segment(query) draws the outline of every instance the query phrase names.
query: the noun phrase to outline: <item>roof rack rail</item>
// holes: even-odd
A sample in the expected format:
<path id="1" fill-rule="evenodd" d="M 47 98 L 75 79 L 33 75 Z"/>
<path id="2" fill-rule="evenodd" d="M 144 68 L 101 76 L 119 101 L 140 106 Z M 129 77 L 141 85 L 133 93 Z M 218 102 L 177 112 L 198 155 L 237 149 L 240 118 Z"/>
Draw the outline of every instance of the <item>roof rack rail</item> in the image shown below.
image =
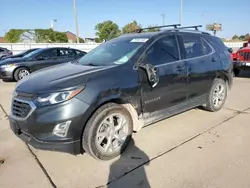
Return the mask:
<path id="1" fill-rule="evenodd" d="M 194 25 L 196 26 L 192 26 L 180 27 L 176 29 L 184 29 L 195 28 L 193 29 L 198 30 L 199 27 L 202 27 L 202 25 Z"/>
<path id="2" fill-rule="evenodd" d="M 152 29 L 156 29 L 168 27 L 174 27 L 175 29 L 179 29 L 176 27 L 181 25 L 179 24 L 174 24 L 170 25 L 166 25 L 158 26 L 153 27 L 143 28 L 136 30 L 137 33 L 141 33 L 143 30 Z"/>

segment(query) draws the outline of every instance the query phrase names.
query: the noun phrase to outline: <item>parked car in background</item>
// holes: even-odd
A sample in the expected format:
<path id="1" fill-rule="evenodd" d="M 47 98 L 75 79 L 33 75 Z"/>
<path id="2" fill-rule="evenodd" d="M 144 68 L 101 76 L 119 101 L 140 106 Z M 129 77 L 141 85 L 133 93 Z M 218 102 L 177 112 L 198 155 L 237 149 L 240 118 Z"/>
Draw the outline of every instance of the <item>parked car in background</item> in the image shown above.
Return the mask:
<path id="1" fill-rule="evenodd" d="M 235 77 L 236 76 L 238 76 L 240 74 L 241 70 L 250 70 L 250 37 L 247 42 L 243 43 L 243 45 L 238 51 L 233 53 L 232 55 L 233 55 L 234 72 Z"/>
<path id="2" fill-rule="evenodd" d="M 87 53 L 76 49 L 68 48 L 60 48 L 56 47 L 54 48 L 50 48 L 38 49 L 32 52 L 27 54 L 21 58 L 5 59 L 7 60 L 0 61 L 0 76 L 3 80 L 12 79 L 18 81 L 29 75 L 31 73 L 47 67 L 53 66 L 64 63 L 69 62 L 83 56 Z"/>
<path id="3" fill-rule="evenodd" d="M 11 56 L 13 54 L 12 51 L 11 51 L 6 48 L 4 48 L 0 47 L 0 60 L 5 57 Z"/>
<path id="4" fill-rule="evenodd" d="M 15 55 L 11 55 L 6 57 L 2 57 L 1 61 L 2 60 L 7 59 L 17 58 L 21 58 L 26 55 L 38 49 L 39 48 L 32 48 L 34 49 L 29 49 L 21 52 Z"/>
<path id="5" fill-rule="evenodd" d="M 250 71 L 250 46 L 246 46 L 248 47 L 244 47 L 239 50 L 238 50 L 236 54 L 237 54 L 236 57 L 233 62 L 234 66 L 234 75 L 237 76 L 239 75 L 242 70 L 245 70 Z"/>
<path id="6" fill-rule="evenodd" d="M 222 108 L 226 100 L 228 89 L 232 86 L 233 69 L 228 50 L 220 39 L 197 29 L 198 26 L 189 28 L 196 28 L 196 30 L 189 30 L 175 26 L 175 28 L 151 33 L 136 33 L 124 35 L 106 42 L 102 44 L 81 58 L 78 63 L 70 63 L 53 67 L 33 74 L 17 83 L 13 96 L 10 119 L 10 127 L 16 135 L 27 143 L 39 149 L 63 151 L 74 154 L 79 154 L 85 151 L 97 159 L 108 160 L 118 156 L 125 150 L 131 140 L 133 131 L 138 131 L 143 127 L 198 106 L 204 105 L 207 110 L 215 112 Z"/>

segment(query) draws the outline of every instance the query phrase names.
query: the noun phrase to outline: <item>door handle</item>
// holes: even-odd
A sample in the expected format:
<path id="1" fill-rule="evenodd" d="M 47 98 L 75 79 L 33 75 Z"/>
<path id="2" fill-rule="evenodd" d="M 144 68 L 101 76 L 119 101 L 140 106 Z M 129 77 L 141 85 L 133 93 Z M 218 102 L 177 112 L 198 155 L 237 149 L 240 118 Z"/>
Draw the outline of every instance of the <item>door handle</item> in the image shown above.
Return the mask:
<path id="1" fill-rule="evenodd" d="M 216 62 L 218 60 L 214 57 L 213 56 L 211 60 L 213 61 L 211 62 Z"/>

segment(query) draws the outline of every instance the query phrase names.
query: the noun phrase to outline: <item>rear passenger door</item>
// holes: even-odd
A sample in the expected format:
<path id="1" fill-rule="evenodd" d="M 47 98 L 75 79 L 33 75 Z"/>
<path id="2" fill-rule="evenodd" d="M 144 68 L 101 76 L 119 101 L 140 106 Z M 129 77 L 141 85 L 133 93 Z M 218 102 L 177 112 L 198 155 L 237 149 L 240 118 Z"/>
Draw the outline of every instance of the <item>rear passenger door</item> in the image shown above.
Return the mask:
<path id="1" fill-rule="evenodd" d="M 177 38 L 175 34 L 171 34 L 162 37 L 158 39 L 147 49 L 144 60 L 141 62 L 144 64 L 149 64 L 154 66 L 157 70 L 159 74 L 159 82 L 153 87 L 149 84 L 147 76 L 143 70 L 140 71 L 141 82 L 142 92 L 142 96 L 143 106 L 144 112 L 151 114 L 155 112 L 170 108 L 182 103 L 186 101 L 187 90 L 186 86 L 187 80 L 187 68 L 184 62 L 180 58 L 179 48 Z"/>
<path id="2" fill-rule="evenodd" d="M 76 54 L 74 50 L 70 49 L 58 49 L 58 60 L 57 64 L 59 64 L 69 62 L 75 59 L 76 58 Z"/>
<path id="3" fill-rule="evenodd" d="M 182 56 L 188 67 L 188 76 L 187 80 L 188 80 L 187 84 L 188 92 L 188 99 L 199 99 L 206 100 L 206 95 L 209 91 L 212 85 L 213 81 L 216 76 L 216 72 L 215 69 L 214 64 L 218 60 L 213 56 L 214 52 L 213 48 L 211 46 L 208 42 L 203 39 L 201 34 L 189 33 L 184 33 L 180 35 L 181 44 L 183 52 Z"/>

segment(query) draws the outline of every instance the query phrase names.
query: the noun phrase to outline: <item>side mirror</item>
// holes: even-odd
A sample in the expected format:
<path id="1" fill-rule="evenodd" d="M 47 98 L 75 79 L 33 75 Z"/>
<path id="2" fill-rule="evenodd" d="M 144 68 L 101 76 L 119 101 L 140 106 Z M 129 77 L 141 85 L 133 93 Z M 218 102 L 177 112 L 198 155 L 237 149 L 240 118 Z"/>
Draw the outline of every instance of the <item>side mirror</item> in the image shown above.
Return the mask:
<path id="1" fill-rule="evenodd" d="M 153 66 L 154 65 L 148 64 L 140 64 L 139 66 L 140 68 L 145 70 L 146 71 L 149 82 L 151 85 L 153 89 L 158 83 L 159 81 L 159 72 L 158 68 Z"/>

